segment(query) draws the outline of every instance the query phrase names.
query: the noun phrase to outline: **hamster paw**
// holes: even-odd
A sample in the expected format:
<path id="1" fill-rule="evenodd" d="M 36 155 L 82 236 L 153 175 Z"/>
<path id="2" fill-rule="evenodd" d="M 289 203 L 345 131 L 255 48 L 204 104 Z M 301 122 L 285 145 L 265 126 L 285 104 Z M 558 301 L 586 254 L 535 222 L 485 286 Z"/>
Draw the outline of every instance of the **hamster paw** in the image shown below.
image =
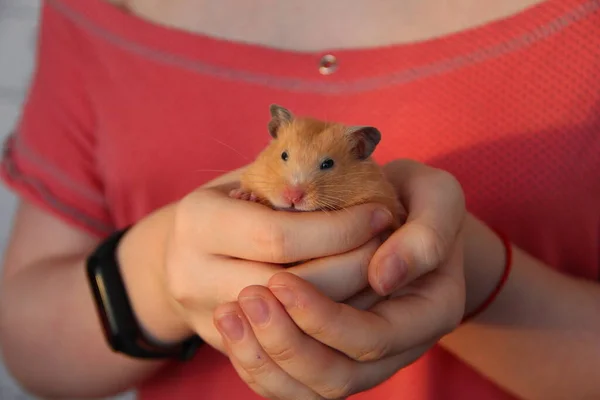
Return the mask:
<path id="1" fill-rule="evenodd" d="M 258 200 L 257 196 L 252 192 L 248 192 L 242 189 L 234 189 L 230 191 L 229 196 L 237 199 L 255 202 L 259 201 Z"/>
<path id="2" fill-rule="evenodd" d="M 234 189 L 229 192 L 229 197 L 237 199 L 243 199 L 244 197 L 247 193 L 242 189 L 241 189 L 237 188 L 239 189 Z"/>

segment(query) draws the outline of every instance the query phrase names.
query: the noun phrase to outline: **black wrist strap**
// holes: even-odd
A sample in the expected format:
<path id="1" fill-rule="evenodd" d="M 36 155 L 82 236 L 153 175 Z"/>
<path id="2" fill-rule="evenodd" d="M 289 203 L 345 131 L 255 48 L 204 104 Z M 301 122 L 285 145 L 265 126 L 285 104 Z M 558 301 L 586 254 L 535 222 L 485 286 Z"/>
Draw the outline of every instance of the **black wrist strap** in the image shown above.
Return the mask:
<path id="1" fill-rule="evenodd" d="M 117 248 L 120 241 L 131 227 L 127 227 L 114 233 L 101 243 L 98 247 L 87 259 L 87 275 L 93 294 L 97 311 L 100 317 L 105 336 L 113 351 L 122 353 L 135 358 L 154 359 L 175 358 L 181 360 L 189 360 L 200 346 L 205 342 L 197 335 L 175 345 L 162 346 L 155 343 L 145 335 L 134 314 L 121 273 L 117 257 Z"/>

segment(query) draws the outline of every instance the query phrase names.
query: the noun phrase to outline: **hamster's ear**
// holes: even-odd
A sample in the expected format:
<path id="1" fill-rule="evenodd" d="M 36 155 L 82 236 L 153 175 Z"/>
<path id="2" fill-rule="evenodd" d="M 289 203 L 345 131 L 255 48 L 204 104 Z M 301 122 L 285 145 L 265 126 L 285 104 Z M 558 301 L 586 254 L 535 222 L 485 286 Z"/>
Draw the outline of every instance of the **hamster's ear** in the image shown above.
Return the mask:
<path id="1" fill-rule="evenodd" d="M 285 108 L 275 104 L 271 104 L 270 109 L 271 119 L 268 124 L 268 128 L 270 135 L 276 139 L 279 128 L 283 125 L 289 123 L 293 120 L 294 116 L 290 111 Z"/>
<path id="2" fill-rule="evenodd" d="M 370 126 L 352 126 L 347 128 L 345 133 L 351 142 L 353 150 L 358 158 L 362 160 L 366 159 L 371 156 L 381 139 L 381 134 L 379 130 Z"/>

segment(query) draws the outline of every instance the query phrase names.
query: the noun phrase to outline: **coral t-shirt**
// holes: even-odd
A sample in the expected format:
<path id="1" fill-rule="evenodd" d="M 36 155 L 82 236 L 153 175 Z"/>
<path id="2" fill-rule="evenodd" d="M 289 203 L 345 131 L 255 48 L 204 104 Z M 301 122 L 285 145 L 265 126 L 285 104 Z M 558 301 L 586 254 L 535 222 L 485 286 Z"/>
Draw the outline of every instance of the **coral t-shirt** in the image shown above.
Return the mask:
<path id="1" fill-rule="evenodd" d="M 224 171 L 246 165 L 267 143 L 268 105 L 276 102 L 300 114 L 378 127 L 384 137 L 374 156 L 380 163 L 407 156 L 445 169 L 456 175 L 465 189 L 469 210 L 509 234 L 514 243 L 562 272 L 598 281 L 600 271 L 600 0 L 550 0 L 529 8 L 516 15 L 455 34 L 416 43 L 369 49 L 300 53 L 229 42 L 159 26 L 124 13 L 100 0 L 47 0 L 43 2 L 39 62 L 21 120 L 4 146 L 2 179 L 19 194 L 71 224 L 101 237 L 118 228 L 133 223 L 153 210 L 175 200 Z M 454 400 L 504 400 L 514 398 L 439 346 L 381 385 L 352 399 Z M 140 388 L 141 399 L 257 399 L 223 356 L 206 345 L 190 362 L 172 365 Z M 325 55 L 336 57 L 329 74 L 319 72 Z"/>

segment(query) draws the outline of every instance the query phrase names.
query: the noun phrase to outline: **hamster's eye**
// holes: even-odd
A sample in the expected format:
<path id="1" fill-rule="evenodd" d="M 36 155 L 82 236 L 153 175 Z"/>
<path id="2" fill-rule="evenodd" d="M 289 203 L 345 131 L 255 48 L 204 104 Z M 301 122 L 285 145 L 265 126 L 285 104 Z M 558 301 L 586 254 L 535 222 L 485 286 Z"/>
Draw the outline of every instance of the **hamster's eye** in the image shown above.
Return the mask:
<path id="1" fill-rule="evenodd" d="M 281 158 L 283 161 L 287 161 L 288 159 L 288 154 L 285 150 L 283 153 L 282 151 Z"/>
<path id="2" fill-rule="evenodd" d="M 325 159 L 320 166 L 320 169 L 323 170 L 329 169 L 333 167 L 334 163 L 335 162 L 331 159 Z"/>

